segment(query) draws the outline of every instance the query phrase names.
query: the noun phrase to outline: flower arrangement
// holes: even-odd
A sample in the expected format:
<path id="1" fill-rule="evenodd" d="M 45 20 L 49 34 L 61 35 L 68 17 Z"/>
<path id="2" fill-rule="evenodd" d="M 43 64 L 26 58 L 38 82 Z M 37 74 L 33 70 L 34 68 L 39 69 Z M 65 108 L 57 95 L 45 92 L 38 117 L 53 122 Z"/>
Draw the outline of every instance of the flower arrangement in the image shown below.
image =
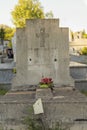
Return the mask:
<path id="1" fill-rule="evenodd" d="M 52 78 L 42 78 L 40 83 L 39 84 L 40 88 L 51 88 L 52 91 L 54 86 L 53 83 Z"/>

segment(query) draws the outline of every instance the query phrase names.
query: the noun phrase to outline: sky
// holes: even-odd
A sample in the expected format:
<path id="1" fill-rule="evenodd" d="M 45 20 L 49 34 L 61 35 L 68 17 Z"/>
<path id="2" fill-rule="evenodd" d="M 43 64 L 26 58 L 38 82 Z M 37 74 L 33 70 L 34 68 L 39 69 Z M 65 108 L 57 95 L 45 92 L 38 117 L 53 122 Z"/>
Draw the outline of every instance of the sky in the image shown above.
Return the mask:
<path id="1" fill-rule="evenodd" d="M 54 18 L 59 18 L 60 20 L 60 27 L 69 27 L 72 31 L 76 32 L 74 31 L 79 31 L 85 29 L 87 33 L 87 13 L 86 15 L 87 11 L 87 0 L 38 0 L 40 1 L 42 6 L 43 6 L 44 10 L 45 13 L 51 11 L 53 12 L 54 16 Z M 13 10 L 15 6 L 18 2 L 18 0 L 0 0 L 0 24 L 3 24 L 13 27 L 12 19 L 11 15 L 11 11 Z"/>

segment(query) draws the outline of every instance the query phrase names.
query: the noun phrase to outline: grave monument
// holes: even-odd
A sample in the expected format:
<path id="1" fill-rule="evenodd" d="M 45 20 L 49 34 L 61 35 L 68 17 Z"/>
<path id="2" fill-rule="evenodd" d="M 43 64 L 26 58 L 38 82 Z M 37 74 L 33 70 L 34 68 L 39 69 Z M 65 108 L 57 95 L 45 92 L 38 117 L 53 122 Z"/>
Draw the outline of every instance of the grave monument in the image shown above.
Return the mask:
<path id="1" fill-rule="evenodd" d="M 12 90 L 21 88 L 17 86 L 24 86 L 28 85 L 29 86 L 34 85 L 38 85 L 42 77 L 49 77 L 53 79 L 55 86 L 74 86 L 74 82 L 70 76 L 69 71 L 69 56 L 68 52 L 69 48 L 69 43 L 68 32 L 69 32 L 68 28 L 63 28 L 59 27 L 59 20 L 57 19 L 34 19 L 30 20 L 27 20 L 26 22 L 26 26 L 23 28 L 17 28 L 16 34 L 17 38 L 16 40 L 17 44 L 17 52 L 16 56 L 17 60 L 16 62 L 17 72 L 16 77 L 13 79 Z"/>
<path id="2" fill-rule="evenodd" d="M 34 109 L 34 114 L 38 114 L 40 113 L 45 115 L 43 116 L 42 117 L 42 124 L 45 124 L 50 128 L 54 127 L 57 123 L 60 129 L 65 130 L 87 130 L 87 97 L 79 92 L 77 89 L 72 89 L 72 87 L 69 87 L 74 85 L 74 83 L 71 77 L 70 78 L 69 69 L 68 40 L 68 28 L 58 28 L 59 20 L 54 19 L 46 20 L 41 20 L 37 19 L 39 20 L 27 20 L 26 27 L 24 28 L 17 29 L 17 53 L 16 55 L 17 59 L 16 63 L 17 67 L 17 72 L 16 76 L 13 80 L 13 83 L 12 90 L 18 90 L 16 91 L 10 91 L 4 95 L 2 98 L 0 95 L 0 128 L 4 130 L 12 130 L 10 129 L 17 130 L 26 130 L 27 126 L 23 123 L 28 116 L 28 119 L 31 118 L 29 114 L 29 107 L 30 109 L 32 105 Z M 40 89 L 36 89 L 35 91 L 21 91 L 21 88 L 25 90 L 26 87 L 30 88 L 31 85 L 37 85 L 40 81 L 42 77 L 51 77 L 53 80 L 56 87 L 54 87 L 54 91 L 52 92 L 52 96 L 50 99 L 50 92 L 46 89 L 42 89 L 47 91 L 47 93 L 43 92 L 42 94 L 40 91 L 39 96 L 37 90 L 41 90 Z M 38 96 L 39 98 L 38 100 L 35 96 Z M 43 97 L 43 99 L 41 94 L 46 97 Z M 42 105 L 42 110 L 41 108 Z"/>

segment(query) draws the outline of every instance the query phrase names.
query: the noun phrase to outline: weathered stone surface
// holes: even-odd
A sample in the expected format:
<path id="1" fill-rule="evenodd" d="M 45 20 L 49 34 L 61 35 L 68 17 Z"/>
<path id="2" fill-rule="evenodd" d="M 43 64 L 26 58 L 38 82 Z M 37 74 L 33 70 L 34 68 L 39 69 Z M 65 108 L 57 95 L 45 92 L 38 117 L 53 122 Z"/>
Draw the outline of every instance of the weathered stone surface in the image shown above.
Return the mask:
<path id="1" fill-rule="evenodd" d="M 15 86 L 28 85 L 37 85 L 40 81 L 42 77 L 50 77 L 53 79 L 55 86 L 64 86 L 62 85 L 68 86 L 66 85 L 73 86 L 74 84 L 74 83 L 70 76 L 69 71 L 69 55 L 68 53 L 69 49 L 68 32 L 68 28 L 61 28 L 58 26 L 59 22 L 59 20 L 57 19 L 36 19 L 34 20 L 27 20 L 25 28 L 18 28 L 16 33 L 17 39 L 17 74 L 14 80 L 13 81 L 13 85 L 12 89 L 15 89 Z"/>
<path id="2" fill-rule="evenodd" d="M 63 126 L 68 126 L 71 128 L 68 130 L 78 130 L 78 128 L 81 130 L 86 130 L 87 128 L 87 121 L 85 121 L 85 119 L 87 119 L 87 97 L 86 97 L 83 95 L 77 90 L 73 91 L 72 88 L 68 87 L 61 87 L 59 88 L 53 88 L 55 89 L 53 93 L 53 98 L 45 100 L 41 100 L 43 101 L 44 113 L 44 115 L 48 124 L 51 126 L 52 124 L 57 122 L 61 122 Z M 24 92 L 23 91 L 19 92 L 10 92 L 8 93 L 4 96 L 0 97 L 0 122 L 2 126 L 3 127 L 8 130 L 12 129 L 16 129 L 18 130 L 22 128 L 22 130 L 26 130 L 26 128 L 22 123 L 26 116 L 28 116 L 29 107 L 31 107 L 36 101 L 35 91 L 33 92 L 28 91 Z M 75 121 L 79 119 L 84 121 Z M 83 128 L 85 129 L 82 129 Z"/>
<path id="3" fill-rule="evenodd" d="M 40 98 L 44 100 L 48 100 L 53 98 L 53 94 L 50 88 L 43 89 L 45 88 L 41 89 L 39 87 L 36 91 L 36 99 Z"/>

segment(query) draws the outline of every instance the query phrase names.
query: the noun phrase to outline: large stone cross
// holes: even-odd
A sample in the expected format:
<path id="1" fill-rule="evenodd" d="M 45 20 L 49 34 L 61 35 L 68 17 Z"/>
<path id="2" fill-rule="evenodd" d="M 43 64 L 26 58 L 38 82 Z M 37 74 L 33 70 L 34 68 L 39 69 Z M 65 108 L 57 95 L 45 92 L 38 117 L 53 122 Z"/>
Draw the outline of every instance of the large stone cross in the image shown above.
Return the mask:
<path id="1" fill-rule="evenodd" d="M 45 33 L 45 28 L 41 28 L 40 31 L 40 33 L 35 35 L 39 38 L 40 38 L 40 47 L 45 47 L 44 43 L 45 45 L 45 38 L 49 36 L 48 33 Z"/>

